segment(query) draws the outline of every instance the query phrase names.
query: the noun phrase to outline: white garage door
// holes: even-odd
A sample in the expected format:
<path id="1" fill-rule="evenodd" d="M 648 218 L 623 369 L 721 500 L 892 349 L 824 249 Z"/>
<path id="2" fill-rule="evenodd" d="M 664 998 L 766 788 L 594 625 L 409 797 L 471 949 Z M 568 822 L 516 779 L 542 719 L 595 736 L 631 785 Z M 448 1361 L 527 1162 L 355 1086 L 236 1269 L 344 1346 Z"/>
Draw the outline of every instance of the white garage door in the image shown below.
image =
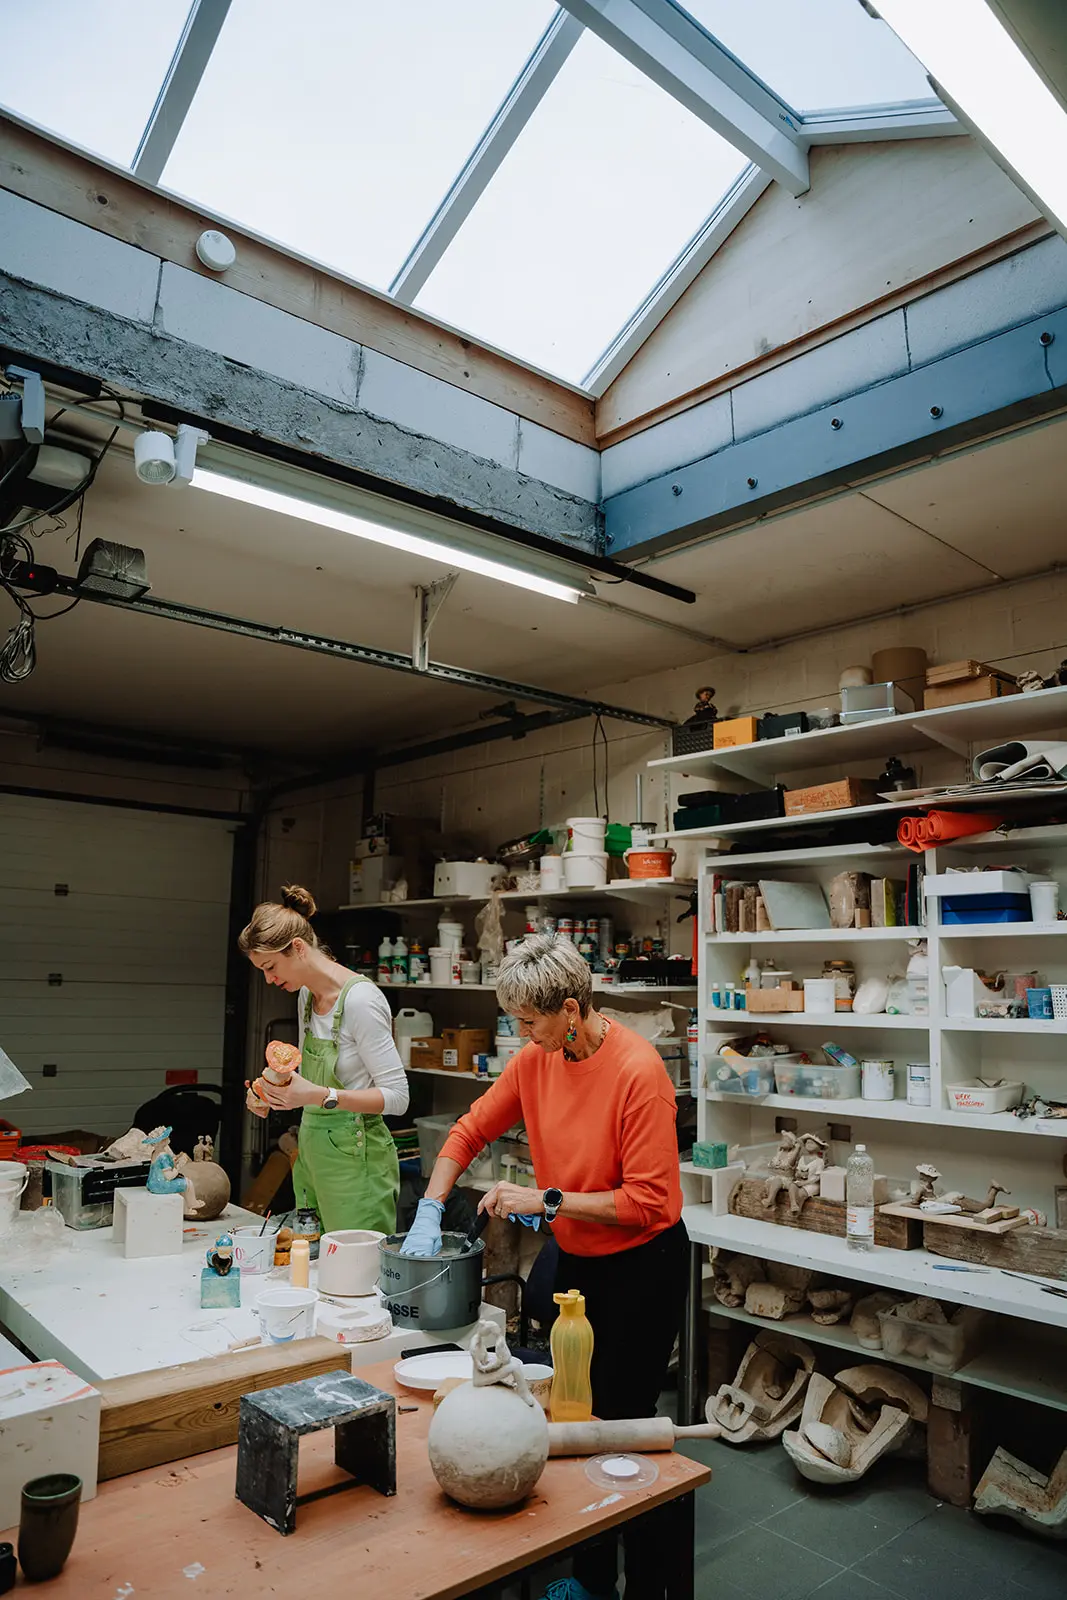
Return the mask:
<path id="1" fill-rule="evenodd" d="M 30 1134 L 52 1134 L 75 1127 L 113 1136 L 126 1130 L 138 1106 L 166 1086 L 168 1072 L 197 1069 L 200 1082 L 221 1082 L 233 825 L 224 821 L 0 794 L 0 1044 L 33 1086 L 30 1092 L 0 1104 L 0 1113 Z"/>

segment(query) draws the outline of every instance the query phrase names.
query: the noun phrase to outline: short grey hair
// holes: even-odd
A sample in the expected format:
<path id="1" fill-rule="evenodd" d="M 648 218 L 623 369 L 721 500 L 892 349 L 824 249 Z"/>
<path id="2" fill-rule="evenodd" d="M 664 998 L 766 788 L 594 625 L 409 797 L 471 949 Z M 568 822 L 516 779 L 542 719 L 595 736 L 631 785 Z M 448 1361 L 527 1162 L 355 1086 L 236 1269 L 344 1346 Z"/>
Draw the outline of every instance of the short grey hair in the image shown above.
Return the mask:
<path id="1" fill-rule="evenodd" d="M 530 1010 L 542 1015 L 559 1014 L 568 998 L 575 1000 L 584 1019 L 591 1007 L 592 987 L 590 968 L 571 940 L 555 934 L 529 936 L 501 962 L 496 985 L 499 1004 L 507 1012 Z"/>

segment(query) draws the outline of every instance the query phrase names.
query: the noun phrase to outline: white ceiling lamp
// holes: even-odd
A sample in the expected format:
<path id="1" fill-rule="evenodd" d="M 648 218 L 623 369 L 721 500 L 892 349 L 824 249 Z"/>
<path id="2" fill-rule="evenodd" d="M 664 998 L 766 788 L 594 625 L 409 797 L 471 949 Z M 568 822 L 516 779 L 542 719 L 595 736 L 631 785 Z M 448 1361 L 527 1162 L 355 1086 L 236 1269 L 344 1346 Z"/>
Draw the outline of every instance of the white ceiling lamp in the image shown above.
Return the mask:
<path id="1" fill-rule="evenodd" d="M 1067 115 L 983 0 L 860 0 L 886 22 L 929 73 L 940 96 L 982 142 L 1062 235 L 1067 236 Z"/>
<path id="2" fill-rule="evenodd" d="M 561 579 L 533 566 L 513 566 L 488 555 L 474 547 L 480 536 L 473 529 L 467 546 L 467 530 L 463 530 L 463 544 L 418 535 L 402 528 L 365 518 L 312 499 L 273 489 L 246 479 L 198 467 L 192 475 L 192 486 L 248 505 L 329 528 L 398 550 L 559 600 L 576 604 L 583 594 L 596 595 L 591 582 L 581 577 Z"/>

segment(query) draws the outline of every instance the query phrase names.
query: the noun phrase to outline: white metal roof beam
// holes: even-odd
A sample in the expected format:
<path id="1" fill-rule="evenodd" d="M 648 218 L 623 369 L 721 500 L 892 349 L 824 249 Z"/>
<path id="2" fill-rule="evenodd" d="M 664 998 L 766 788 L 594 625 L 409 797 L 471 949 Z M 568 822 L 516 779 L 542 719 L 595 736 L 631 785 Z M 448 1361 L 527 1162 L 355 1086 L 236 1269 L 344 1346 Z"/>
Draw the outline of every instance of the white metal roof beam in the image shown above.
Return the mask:
<path id="1" fill-rule="evenodd" d="M 563 7 L 795 196 L 809 189 L 808 158 L 797 120 L 787 107 L 700 26 L 669 0 L 561 0 Z"/>
<path id="2" fill-rule="evenodd" d="M 411 305 L 521 133 L 583 32 L 581 23 L 561 9 L 552 21 L 449 190 L 391 283 L 389 293 L 400 301 Z"/>
<path id="3" fill-rule="evenodd" d="M 177 139 L 228 13 L 231 0 L 193 0 L 184 29 L 131 164 L 136 177 L 152 184 L 158 184 Z"/>
<path id="4" fill-rule="evenodd" d="M 886 105 L 818 111 L 804 116 L 800 126 L 806 144 L 831 144 L 961 135 L 965 131 L 952 111 L 938 100 L 932 99 Z"/>

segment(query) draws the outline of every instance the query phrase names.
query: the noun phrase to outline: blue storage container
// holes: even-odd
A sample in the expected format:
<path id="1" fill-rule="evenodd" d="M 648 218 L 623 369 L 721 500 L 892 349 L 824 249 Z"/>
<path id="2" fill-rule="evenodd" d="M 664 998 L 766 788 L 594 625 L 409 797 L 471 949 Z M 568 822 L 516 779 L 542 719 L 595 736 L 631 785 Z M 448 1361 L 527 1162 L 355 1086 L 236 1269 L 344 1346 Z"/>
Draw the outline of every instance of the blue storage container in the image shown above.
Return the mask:
<path id="1" fill-rule="evenodd" d="M 942 924 L 949 925 L 1028 922 L 1032 920 L 1030 896 L 1026 894 L 1005 894 L 946 896 L 941 899 Z"/>

